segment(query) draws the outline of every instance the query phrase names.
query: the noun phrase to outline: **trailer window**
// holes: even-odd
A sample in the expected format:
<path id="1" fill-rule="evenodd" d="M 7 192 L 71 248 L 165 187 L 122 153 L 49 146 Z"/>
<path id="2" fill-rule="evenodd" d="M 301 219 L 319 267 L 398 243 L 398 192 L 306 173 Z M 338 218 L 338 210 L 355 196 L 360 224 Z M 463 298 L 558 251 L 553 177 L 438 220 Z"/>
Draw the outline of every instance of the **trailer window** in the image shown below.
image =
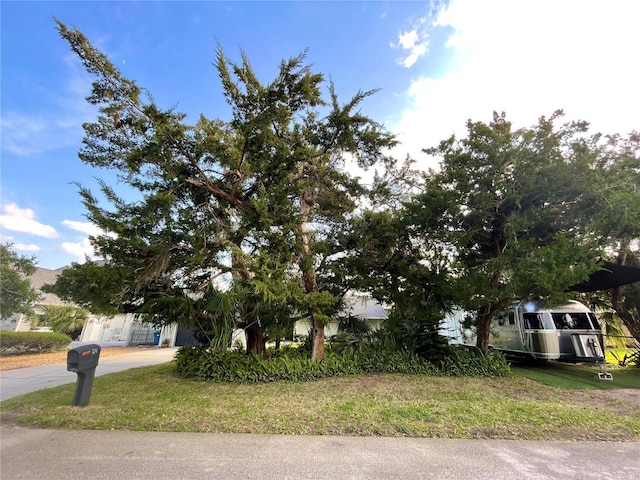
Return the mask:
<path id="1" fill-rule="evenodd" d="M 509 325 L 515 325 L 515 312 L 510 311 L 508 317 L 508 321 Z"/>
<path id="2" fill-rule="evenodd" d="M 587 313 L 575 312 L 569 313 L 552 313 L 552 318 L 557 329 L 589 330 L 593 329 L 589 320 Z"/>
<path id="3" fill-rule="evenodd" d="M 525 329 L 543 329 L 543 322 L 541 313 L 524 313 L 523 316 Z"/>

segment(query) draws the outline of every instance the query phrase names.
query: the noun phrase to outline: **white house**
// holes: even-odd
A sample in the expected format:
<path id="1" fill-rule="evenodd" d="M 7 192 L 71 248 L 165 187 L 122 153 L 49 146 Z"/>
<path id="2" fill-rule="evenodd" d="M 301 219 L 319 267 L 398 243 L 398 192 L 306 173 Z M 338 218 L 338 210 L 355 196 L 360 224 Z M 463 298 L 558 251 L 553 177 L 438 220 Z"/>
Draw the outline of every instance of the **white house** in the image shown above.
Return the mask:
<path id="1" fill-rule="evenodd" d="M 156 331 L 151 325 L 138 321 L 130 314 L 126 315 L 122 314 L 110 317 L 90 314 L 85 324 L 78 340 L 84 342 L 92 342 L 110 345 L 123 345 L 153 344 L 157 337 Z M 40 297 L 33 305 L 34 315 L 40 315 L 44 313 L 44 306 L 61 306 L 69 304 L 54 294 L 42 292 L 41 287 L 46 284 L 54 284 L 58 276 L 68 267 L 64 267 L 54 270 L 36 267 L 35 273 L 28 277 L 31 284 L 38 292 Z M 16 314 L 9 318 L 0 321 L 0 329 L 15 331 L 31 331 L 32 320 L 25 314 Z M 174 334 L 172 328 L 165 332 L 167 338 L 173 338 Z"/>
<path id="2" fill-rule="evenodd" d="M 33 310 L 35 315 L 40 315 L 44 313 L 44 306 L 61 305 L 65 305 L 65 302 L 55 295 L 41 291 L 42 286 L 46 284 L 51 284 L 55 282 L 57 277 L 66 267 L 53 270 L 36 267 L 35 273 L 28 277 L 32 287 L 39 293 L 40 297 L 33 305 Z M 30 318 L 26 315 L 18 313 L 11 317 L 0 321 L 0 329 L 9 330 L 18 332 L 23 331 L 30 331 L 32 322 Z"/>
<path id="3" fill-rule="evenodd" d="M 346 315 L 368 321 L 373 330 L 378 329 L 387 317 L 386 311 L 382 305 L 367 295 L 359 294 L 352 294 L 345 297 L 345 313 Z M 309 335 L 310 328 L 310 324 L 309 320 L 299 320 L 294 327 L 294 337 Z M 338 333 L 339 321 L 333 321 L 325 325 L 325 337 L 330 338 Z"/>

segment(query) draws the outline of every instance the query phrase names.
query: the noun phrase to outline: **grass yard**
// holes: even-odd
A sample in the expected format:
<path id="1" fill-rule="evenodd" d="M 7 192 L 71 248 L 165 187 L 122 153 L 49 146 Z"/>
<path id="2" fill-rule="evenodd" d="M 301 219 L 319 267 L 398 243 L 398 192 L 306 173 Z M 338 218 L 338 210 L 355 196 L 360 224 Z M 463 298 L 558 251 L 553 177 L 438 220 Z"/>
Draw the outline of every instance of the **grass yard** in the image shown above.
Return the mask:
<path id="1" fill-rule="evenodd" d="M 616 391 L 574 384 L 569 389 L 546 385 L 545 378 L 557 376 L 544 369 L 543 373 L 515 368 L 516 373 L 500 378 L 458 378 L 389 374 L 332 378 L 306 383 L 275 382 L 266 384 L 244 385 L 189 381 L 173 376 L 171 364 L 139 368 L 95 378 L 90 404 L 86 407 L 71 407 L 74 384 L 47 389 L 0 403 L 2 422 L 47 428 L 259 433 L 270 434 L 365 435 L 461 438 L 640 441 L 640 396 L 623 397 Z M 623 373 L 614 371 L 614 388 L 640 387 L 640 369 L 626 369 Z"/>
<path id="2" fill-rule="evenodd" d="M 606 365 L 606 371 L 612 374 L 613 380 L 602 380 L 598 378 L 599 367 L 591 364 L 569 364 L 553 362 L 518 365 L 512 365 L 512 371 L 518 375 L 531 379 L 546 385 L 570 390 L 581 389 L 613 390 L 618 389 L 637 389 L 640 396 L 640 368 L 631 367 L 623 368 L 610 364 Z"/>

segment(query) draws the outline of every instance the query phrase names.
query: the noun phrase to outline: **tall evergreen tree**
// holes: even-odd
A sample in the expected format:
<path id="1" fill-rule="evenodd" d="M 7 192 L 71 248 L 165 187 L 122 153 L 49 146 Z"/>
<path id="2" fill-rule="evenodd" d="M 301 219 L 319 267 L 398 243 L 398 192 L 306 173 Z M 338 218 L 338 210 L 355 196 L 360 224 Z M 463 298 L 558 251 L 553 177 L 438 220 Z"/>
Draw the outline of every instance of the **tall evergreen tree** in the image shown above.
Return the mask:
<path id="1" fill-rule="evenodd" d="M 451 257 L 453 269 L 451 281 L 455 286 L 458 304 L 477 313 L 477 346 L 484 350 L 488 347 L 490 322 L 495 312 L 518 298 L 540 298 L 554 302 L 563 298 L 568 287 L 586 278 L 595 267 L 599 253 L 590 228 L 593 205 L 593 177 L 590 165 L 592 153 L 581 140 L 586 133 L 587 124 L 579 122 L 556 127 L 555 123 L 561 111 L 548 118 L 542 117 L 535 127 L 514 131 L 504 115 L 495 115 L 489 124 L 468 121 L 468 136 L 460 140 L 453 137 L 426 151 L 442 158 L 441 169 L 429 176 L 424 194 L 417 196 L 415 208 L 428 208 L 432 205 L 444 206 L 431 222 L 418 227 L 432 233 Z"/>
<path id="2" fill-rule="evenodd" d="M 59 32 L 95 79 L 88 101 L 100 108 L 97 121 L 85 125 L 84 147 L 78 155 L 85 164 L 118 170 L 120 180 L 139 194 L 135 200 L 121 198 L 111 186 L 102 183 L 102 193 L 111 205 L 105 209 L 87 188 L 79 188 L 90 219 L 108 233 L 92 239 L 96 249 L 109 261 L 104 268 L 116 268 L 125 275 L 118 297 L 122 306 L 152 316 L 156 321 L 203 325 L 216 321 L 215 307 L 221 279 L 234 286 L 238 303 L 238 325 L 246 330 L 248 352 L 263 353 L 268 315 L 260 315 L 258 306 L 267 303 L 292 305 L 308 314 L 312 322 L 313 360 L 323 359 L 324 323 L 336 299 L 317 285 L 319 227 L 328 221 L 340 223 L 356 206 L 358 196 L 365 192 L 357 179 L 346 171 L 345 161 L 352 158 L 363 169 L 387 160 L 382 151 L 395 143 L 393 137 L 356 109 L 371 92 L 361 92 L 341 107 L 331 85 L 328 105 L 321 96 L 323 77 L 304 64 L 305 54 L 282 62 L 275 80 L 261 84 L 244 53 L 239 63 L 229 62 L 220 48 L 215 63 L 233 117 L 228 121 L 207 119 L 203 114 L 195 125 L 186 125 L 184 115 L 171 109 L 163 110 L 133 81 L 126 78 L 80 32 L 57 21 Z"/>

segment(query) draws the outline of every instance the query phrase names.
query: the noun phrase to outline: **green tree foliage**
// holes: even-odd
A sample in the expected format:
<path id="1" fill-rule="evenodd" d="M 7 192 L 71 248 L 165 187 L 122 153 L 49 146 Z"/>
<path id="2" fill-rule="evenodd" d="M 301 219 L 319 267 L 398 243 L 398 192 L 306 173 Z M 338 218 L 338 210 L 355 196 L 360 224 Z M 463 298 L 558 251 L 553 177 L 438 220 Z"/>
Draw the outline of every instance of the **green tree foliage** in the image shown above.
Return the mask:
<path id="1" fill-rule="evenodd" d="M 102 200 L 82 186 L 78 187 L 90 220 L 107 232 L 91 241 L 108 263 L 76 265 L 64 272 L 50 291 L 99 313 L 134 312 L 158 324 L 177 322 L 198 330 L 200 339 L 225 349 L 232 326 L 245 329 L 248 353 L 264 354 L 268 334 L 280 338 L 298 316 L 310 319 L 312 360 L 319 361 L 324 357 L 324 323 L 338 311 L 341 296 L 350 288 L 369 291 L 376 299 L 394 305 L 394 330 L 387 333 L 397 342 L 412 337 L 424 339 L 410 348 L 431 351 L 438 345 L 437 322 L 453 303 L 478 313 L 478 346 L 486 348 L 492 314 L 518 297 L 562 300 L 568 287 L 586 279 L 607 247 L 617 249 L 619 259 L 638 240 L 638 138 L 590 136 L 584 121 L 557 126 L 560 113 L 541 118 L 536 126 L 514 131 L 504 115 L 495 115 L 492 123 L 468 122 L 466 139 L 449 138 L 427 152 L 442 159 L 441 168 L 421 176 L 413 172 L 410 160 L 399 170 L 385 152 L 396 143 L 394 137 L 358 110 L 373 91 L 359 92 L 345 104 L 340 103 L 331 83 L 323 97 L 324 77 L 305 64 L 305 54 L 283 61 L 271 82 L 260 82 L 243 52 L 238 63 L 229 61 L 219 47 L 215 65 L 230 112 L 230 120 L 200 118 L 192 125 L 176 109 L 162 109 L 142 87 L 126 77 L 78 31 L 58 22 L 59 32 L 95 80 L 88 101 L 99 109 L 98 119 L 86 125 L 80 159 L 88 165 L 116 170 L 125 193 L 102 182 Z M 384 169 L 369 187 L 349 171 L 351 166 Z M 611 301 L 623 306 L 621 295 Z"/>
<path id="2" fill-rule="evenodd" d="M 411 228 L 422 229 L 425 236 L 434 236 L 451 260 L 451 277 L 457 303 L 466 309 L 477 312 L 478 346 L 486 351 L 489 338 L 489 326 L 494 313 L 518 298 L 542 298 L 552 302 L 561 300 L 568 287 L 585 279 L 595 268 L 599 253 L 590 230 L 593 202 L 592 151 L 583 139 L 588 127 L 583 123 L 571 123 L 557 127 L 555 123 L 561 111 L 548 118 L 542 117 L 535 127 L 514 131 L 504 115 L 495 114 L 492 123 L 468 122 L 468 136 L 460 141 L 453 137 L 425 152 L 442 157 L 441 169 L 428 175 L 424 193 L 418 196 L 410 208 L 415 212 L 425 209 L 429 212 L 422 222 Z"/>
<path id="3" fill-rule="evenodd" d="M 447 353 L 447 340 L 440 335 L 439 326 L 445 314 L 452 306 L 452 293 L 450 289 L 448 259 L 433 235 L 425 234 L 426 230 L 414 228 L 416 224 L 435 226 L 436 212 L 442 211 L 442 205 L 432 202 L 428 208 L 411 209 L 412 199 L 421 186 L 422 173 L 414 170 L 413 163 L 409 158 L 399 170 L 386 172 L 386 176 L 377 182 L 384 203 L 362 211 L 352 217 L 348 225 L 333 237 L 333 250 L 339 253 L 326 273 L 326 281 L 336 289 L 366 291 L 374 298 L 391 309 L 389 318 L 375 334 L 377 340 L 393 348 L 407 349 L 431 360 L 437 360 Z"/>
<path id="4" fill-rule="evenodd" d="M 42 325 L 48 325 L 54 332 L 68 335 L 75 340 L 81 333 L 84 325 L 89 316 L 89 312 L 85 309 L 76 307 L 73 305 L 48 305 L 43 307 L 44 313 L 39 316 L 38 323 Z"/>
<path id="5" fill-rule="evenodd" d="M 124 304 L 121 300 L 125 283 L 129 274 L 129 268 L 112 265 L 108 268 L 95 262 L 88 261 L 82 264 L 74 262 L 70 268 L 64 269 L 57 278 L 54 285 L 43 285 L 41 290 L 46 293 L 52 293 L 63 300 L 80 306 L 96 314 L 111 316 L 116 314 L 134 311 L 135 305 Z"/>
<path id="6" fill-rule="evenodd" d="M 22 256 L 18 255 L 12 248 L 11 244 L 0 244 L 0 318 L 4 319 L 10 317 L 16 313 L 21 313 L 27 315 L 32 314 L 32 305 L 39 297 L 38 292 L 32 287 L 28 277 L 35 272 L 35 258 Z"/>
<path id="7" fill-rule="evenodd" d="M 322 97 L 323 76 L 304 64 L 305 54 L 282 62 L 275 78 L 265 85 L 259 81 L 244 53 L 239 63 L 230 62 L 219 48 L 215 64 L 231 114 L 231 121 L 211 120 L 202 115 L 194 126 L 185 123 L 185 116 L 172 109 L 163 110 L 135 82 L 122 76 L 105 55 L 94 48 L 83 34 L 58 22 L 59 32 L 95 80 L 88 101 L 100 109 L 96 122 L 85 124 L 84 147 L 78 156 L 89 165 L 117 170 L 122 183 L 138 193 L 135 200 L 121 196 L 110 185 L 102 184 L 102 194 L 110 203 L 105 208 L 87 188 L 79 187 L 90 220 L 109 233 L 92 239 L 97 250 L 109 260 L 99 278 L 118 278 L 122 284 L 116 296 L 108 295 L 106 306 L 96 302 L 96 286 L 88 293 L 78 284 L 56 285 L 87 305 L 141 312 L 158 323 L 177 322 L 210 331 L 219 317 L 214 309 L 221 290 L 233 285 L 236 325 L 246 329 L 248 352 L 263 354 L 269 325 L 278 323 L 278 316 L 265 314 L 264 305 L 286 305 L 312 318 L 314 361 L 323 359 L 324 323 L 338 300 L 318 285 L 315 272 L 321 257 L 322 228 L 341 224 L 367 190 L 345 168 L 347 158 L 363 168 L 390 161 L 381 151 L 395 143 L 394 138 L 357 109 L 372 92 L 360 92 L 342 106 L 330 84 L 328 103 Z M 74 267 L 80 279 L 95 267 Z M 60 280 L 71 282 L 71 272 Z"/>
<path id="8" fill-rule="evenodd" d="M 369 292 L 376 299 L 382 303 L 391 306 L 391 314 L 381 330 L 376 333 L 377 339 L 395 348 L 405 348 L 430 360 L 436 360 L 445 353 L 446 340 L 439 333 L 440 322 L 451 305 L 452 294 L 449 290 L 447 262 L 429 236 L 425 237 L 410 225 L 417 221 L 407 209 L 396 208 L 379 211 L 366 211 L 351 220 L 349 229 L 343 231 L 340 242 L 348 246 L 341 257 L 336 261 L 332 272 L 334 281 L 346 288 Z"/>
<path id="9" fill-rule="evenodd" d="M 639 254 L 638 250 L 640 241 L 640 134 L 633 132 L 627 137 L 616 135 L 605 137 L 591 149 L 597 153 L 593 161 L 593 167 L 596 173 L 596 181 L 592 187 L 598 192 L 597 202 L 598 210 L 594 216 L 596 229 L 600 234 L 602 243 L 610 253 L 609 259 L 618 265 L 631 266 L 640 266 Z M 637 301 L 637 292 L 640 287 L 636 284 L 619 286 L 610 290 L 608 303 L 636 339 L 640 342 L 640 314 Z"/>

